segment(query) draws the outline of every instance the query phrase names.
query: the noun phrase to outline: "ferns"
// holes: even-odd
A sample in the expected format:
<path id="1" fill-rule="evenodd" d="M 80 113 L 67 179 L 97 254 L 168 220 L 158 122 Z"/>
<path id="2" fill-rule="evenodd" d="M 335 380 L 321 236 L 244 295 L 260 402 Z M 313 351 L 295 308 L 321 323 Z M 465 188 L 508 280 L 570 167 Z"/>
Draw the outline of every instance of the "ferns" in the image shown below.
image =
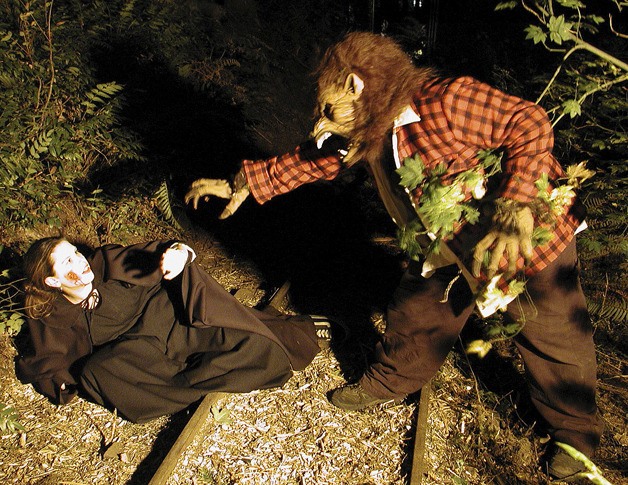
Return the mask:
<path id="1" fill-rule="evenodd" d="M 234 75 L 229 70 L 230 67 L 240 67 L 240 62 L 235 59 L 219 59 L 214 61 L 208 60 L 199 61 L 183 66 L 179 70 L 179 74 L 185 77 L 195 78 L 195 82 L 200 83 L 201 87 L 206 90 L 213 86 L 221 87 L 222 88 L 232 86 L 235 82 Z"/>
<path id="2" fill-rule="evenodd" d="M 172 207 L 169 189 L 167 182 L 164 180 L 156 191 L 154 195 L 157 207 L 161 212 L 167 222 L 173 225 L 178 231 L 183 231 L 184 229 L 180 224 L 174 214 Z"/>
<path id="3" fill-rule="evenodd" d="M 622 298 L 621 300 L 611 301 L 590 301 L 587 306 L 590 313 L 600 319 L 603 319 L 615 322 L 619 324 L 624 324 L 628 323 L 628 300 Z"/>
<path id="4" fill-rule="evenodd" d="M 143 147 L 137 136 L 121 123 L 120 111 L 125 102 L 123 86 L 115 81 L 97 79 L 92 54 L 110 51 L 117 45 L 125 45 L 125 55 L 135 56 L 136 63 L 158 63 L 193 86 L 216 98 L 223 97 L 231 103 L 245 102 L 249 91 L 238 83 L 237 71 L 247 64 L 245 56 L 259 56 L 263 47 L 260 40 L 255 49 L 242 48 L 244 42 L 251 42 L 251 35 L 227 36 L 221 31 L 226 10 L 217 4 L 200 2 L 181 4 L 174 2 L 153 2 L 149 0 L 119 0 L 86 2 L 64 1 L 49 3 L 8 0 L 0 6 L 0 153 L 0 190 L 7 196 L 0 199 L 0 224 L 6 226 L 42 223 L 55 226 L 60 224 L 54 201 L 65 190 L 73 191 L 79 183 L 89 182 L 90 173 L 126 160 L 142 160 Z"/>
<path id="5" fill-rule="evenodd" d="M 114 82 L 96 84 L 86 53 L 91 40 L 69 16 L 66 20 L 62 5 L 54 12 L 40 4 L 24 4 L 14 1 L 5 23 L 0 23 L 0 82 L 5 89 L 0 90 L 0 99 L 3 109 L 0 119 L 0 190 L 9 196 L 0 200 L 0 221 L 3 225 L 45 222 L 51 225 L 58 225 L 54 200 L 60 193 L 86 177 L 91 169 L 129 158 L 140 158 L 141 147 L 132 134 L 118 126 L 119 111 L 123 101 L 121 96 L 122 86 Z"/>
<path id="6" fill-rule="evenodd" d="M 94 115 L 99 105 L 103 106 L 111 99 L 122 90 L 123 87 L 113 82 L 99 84 L 84 94 L 87 100 L 80 103 L 87 108 L 85 112 L 88 115 Z"/>

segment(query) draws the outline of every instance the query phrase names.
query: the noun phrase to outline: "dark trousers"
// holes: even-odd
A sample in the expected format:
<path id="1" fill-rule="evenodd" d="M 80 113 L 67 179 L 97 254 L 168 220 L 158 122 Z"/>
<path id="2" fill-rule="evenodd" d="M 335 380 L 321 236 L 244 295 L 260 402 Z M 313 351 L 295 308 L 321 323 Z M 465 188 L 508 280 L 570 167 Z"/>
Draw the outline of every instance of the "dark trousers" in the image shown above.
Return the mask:
<path id="1" fill-rule="evenodd" d="M 596 376 L 596 359 L 592 328 L 578 274 L 575 238 L 562 254 L 549 266 L 528 280 L 526 287 L 529 298 L 523 295 L 507 307 L 507 318 L 526 321 L 524 328 L 515 338 L 515 343 L 524 361 L 532 401 L 549 426 L 553 438 L 571 445 L 591 457 L 599 442 L 602 426 L 595 400 Z M 447 301 L 442 302 L 446 289 L 457 273 L 455 265 L 441 268 L 429 278 L 420 277 L 420 268 L 416 264 L 405 273 L 388 309 L 386 331 L 376 347 L 374 362 L 359 382 L 366 391 L 378 397 L 401 397 L 418 390 L 437 373 L 474 308 L 473 296 L 466 281 L 460 277 L 450 289 Z"/>

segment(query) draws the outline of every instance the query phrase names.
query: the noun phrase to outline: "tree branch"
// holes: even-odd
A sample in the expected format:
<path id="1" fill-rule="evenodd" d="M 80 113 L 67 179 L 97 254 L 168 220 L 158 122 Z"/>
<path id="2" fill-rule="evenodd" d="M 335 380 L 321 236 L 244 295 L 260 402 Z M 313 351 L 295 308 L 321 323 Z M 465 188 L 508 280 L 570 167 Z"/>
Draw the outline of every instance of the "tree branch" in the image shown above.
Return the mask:
<path id="1" fill-rule="evenodd" d="M 628 73 L 622 76 L 606 82 L 595 87 L 587 91 L 581 96 L 577 100 L 578 104 L 582 104 L 586 98 L 597 92 L 607 90 L 614 85 L 621 83 L 628 80 Z M 566 114 L 564 111 L 560 116 L 557 117 L 552 124 L 553 128 Z"/>
<path id="2" fill-rule="evenodd" d="M 628 64 L 615 57 L 604 51 L 590 44 L 572 33 L 569 33 L 569 39 L 578 45 L 582 46 L 582 48 L 588 51 L 625 71 L 628 72 Z"/>
<path id="3" fill-rule="evenodd" d="M 539 97 L 536 101 L 536 104 L 539 104 L 540 102 L 547 93 L 562 69 L 565 62 L 569 56 L 578 50 L 585 48 L 583 46 L 576 45 L 565 54 L 561 62 L 558 66 L 553 75 L 545 87 L 545 88 Z"/>

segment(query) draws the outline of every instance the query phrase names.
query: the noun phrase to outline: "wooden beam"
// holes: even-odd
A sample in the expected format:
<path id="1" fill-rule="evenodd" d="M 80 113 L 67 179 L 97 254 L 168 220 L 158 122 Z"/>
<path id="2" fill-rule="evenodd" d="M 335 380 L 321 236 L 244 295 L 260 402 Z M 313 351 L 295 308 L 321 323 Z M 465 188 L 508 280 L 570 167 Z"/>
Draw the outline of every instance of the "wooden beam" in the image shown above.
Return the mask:
<path id="1" fill-rule="evenodd" d="M 180 457 L 193 439 L 202 427 L 208 416 L 213 405 L 220 399 L 229 395 L 228 393 L 214 392 L 206 395 L 184 428 L 150 481 L 148 485 L 162 485 L 166 484 L 179 460 Z"/>
<path id="2" fill-rule="evenodd" d="M 421 485 L 423 479 L 427 474 L 424 461 L 427 429 L 427 422 L 429 411 L 429 401 L 431 390 L 431 381 L 428 381 L 421 389 L 418 409 L 417 414 L 415 435 L 412 464 L 410 481 L 410 485 Z"/>

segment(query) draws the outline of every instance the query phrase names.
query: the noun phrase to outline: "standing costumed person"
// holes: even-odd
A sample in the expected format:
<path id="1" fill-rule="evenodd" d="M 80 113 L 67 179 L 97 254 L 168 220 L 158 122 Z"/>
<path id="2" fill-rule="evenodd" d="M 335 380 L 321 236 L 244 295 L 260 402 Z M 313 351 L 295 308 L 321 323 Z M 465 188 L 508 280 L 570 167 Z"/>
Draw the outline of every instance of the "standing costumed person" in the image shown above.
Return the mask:
<path id="1" fill-rule="evenodd" d="M 387 310 L 387 328 L 377 344 L 372 362 L 360 380 L 331 392 L 331 402 L 342 409 L 355 410 L 404 397 L 419 390 L 438 371 L 475 307 L 485 317 L 498 310 L 523 327 L 514 339 L 524 361 L 531 397 L 555 442 L 563 442 L 592 457 L 603 430 L 596 404 L 596 358 L 591 325 L 578 275 L 575 235 L 584 218 L 573 189 L 580 181 L 576 174 L 590 175 L 581 167 L 566 174 L 552 154 L 553 132 L 546 114 L 540 106 L 504 93 L 470 77 L 443 78 L 431 69 L 415 67 L 398 44 L 386 37 L 360 32 L 350 34 L 326 52 L 318 71 L 318 105 L 312 138 L 289 153 L 264 160 L 245 160 L 231 184 L 224 180 L 200 179 L 194 182 L 185 198 L 196 208 L 199 200 L 212 195 L 230 199 L 221 218 L 230 216 L 251 193 L 260 204 L 309 182 L 334 179 L 343 168 L 362 162 L 367 166 L 387 211 L 400 229 L 400 242 L 413 258 Z M 549 474 L 565 478 L 581 469 L 581 464 L 554 445 L 549 462 Z"/>
<path id="2" fill-rule="evenodd" d="M 245 307 L 222 287 L 194 261 L 196 255 L 190 247 L 180 242 L 155 241 L 131 246 L 106 245 L 85 256 L 64 237 L 50 237 L 34 242 L 24 256 L 26 305 L 32 352 L 18 358 L 17 373 L 22 382 L 29 383 L 56 404 L 66 404 L 79 393 L 135 422 L 140 422 L 181 411 L 210 392 L 244 392 L 282 386 L 293 374 L 293 370 L 302 370 L 308 365 L 331 335 L 329 322 L 315 321 L 311 316 L 286 316 L 271 308 L 263 311 Z"/>

